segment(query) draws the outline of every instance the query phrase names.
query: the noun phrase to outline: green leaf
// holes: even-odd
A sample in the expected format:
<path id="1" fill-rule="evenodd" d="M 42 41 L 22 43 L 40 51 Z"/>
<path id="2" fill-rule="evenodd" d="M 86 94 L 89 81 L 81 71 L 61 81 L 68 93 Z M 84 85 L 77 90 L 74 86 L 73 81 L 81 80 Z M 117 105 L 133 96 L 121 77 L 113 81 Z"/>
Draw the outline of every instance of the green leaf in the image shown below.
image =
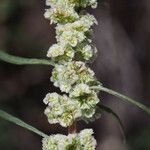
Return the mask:
<path id="1" fill-rule="evenodd" d="M 124 127 L 121 121 L 121 120 L 117 114 L 110 108 L 106 106 L 101 103 L 99 103 L 98 106 L 101 110 L 110 114 L 111 114 L 114 119 L 116 119 L 119 124 L 119 126 L 121 131 L 122 137 L 123 135 L 123 140 L 124 144 L 126 141 L 124 129 Z"/>
<path id="2" fill-rule="evenodd" d="M 15 124 L 20 126 L 37 134 L 43 137 L 48 137 L 48 135 L 47 135 L 35 128 L 30 125 L 29 125 L 21 120 L 15 117 L 0 109 L 0 117 Z"/>
<path id="3" fill-rule="evenodd" d="M 51 60 L 42 59 L 30 58 L 26 58 L 15 56 L 8 54 L 5 52 L 4 51 L 0 51 L 0 60 L 1 60 L 8 63 L 19 65 L 50 65 L 54 66 L 55 65 L 53 61 Z"/>
<path id="4" fill-rule="evenodd" d="M 129 97 L 119 93 L 115 91 L 102 86 L 97 87 L 99 86 L 94 86 L 90 88 L 93 89 L 105 92 L 112 95 L 117 97 L 124 101 L 129 103 L 141 109 L 147 113 L 150 114 L 150 107 L 146 106 L 141 103 L 136 101 L 136 100 L 129 98 Z"/>

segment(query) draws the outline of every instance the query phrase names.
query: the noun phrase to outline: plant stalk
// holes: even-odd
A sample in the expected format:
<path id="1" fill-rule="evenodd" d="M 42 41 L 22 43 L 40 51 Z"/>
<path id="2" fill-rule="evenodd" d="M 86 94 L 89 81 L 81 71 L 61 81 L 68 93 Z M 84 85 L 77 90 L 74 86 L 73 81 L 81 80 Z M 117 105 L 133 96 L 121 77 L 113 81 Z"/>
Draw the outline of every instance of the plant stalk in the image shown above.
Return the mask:
<path id="1" fill-rule="evenodd" d="M 77 128 L 76 125 L 77 125 L 76 121 L 74 122 L 73 123 L 68 129 L 68 134 L 73 134 L 77 132 Z"/>

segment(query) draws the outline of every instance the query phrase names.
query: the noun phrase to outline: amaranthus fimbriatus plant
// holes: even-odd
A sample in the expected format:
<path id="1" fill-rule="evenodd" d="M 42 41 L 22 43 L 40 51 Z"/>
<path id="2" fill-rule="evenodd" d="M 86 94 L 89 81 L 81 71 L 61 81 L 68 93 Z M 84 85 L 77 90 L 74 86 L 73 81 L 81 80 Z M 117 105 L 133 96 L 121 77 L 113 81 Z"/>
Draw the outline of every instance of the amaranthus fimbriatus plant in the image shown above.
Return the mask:
<path id="1" fill-rule="evenodd" d="M 150 114 L 150 108 L 130 98 L 119 93 L 104 87 L 96 78 L 94 72 L 89 68 L 88 64 L 92 62 L 95 57 L 97 52 L 96 48 L 92 42 L 92 36 L 93 32 L 92 28 L 94 24 L 98 24 L 96 18 L 92 15 L 86 12 L 85 8 L 88 7 L 97 8 L 97 0 L 46 0 L 46 4 L 48 7 L 44 15 L 46 19 L 50 20 L 50 22 L 56 24 L 56 37 L 57 43 L 50 47 L 47 53 L 47 57 L 49 57 L 49 60 L 37 59 L 30 59 L 12 56 L 4 52 L 0 51 L 0 59 L 6 62 L 21 65 L 34 64 L 51 65 L 54 67 L 50 79 L 54 84 L 54 86 L 60 88 L 61 94 L 55 93 L 48 93 L 45 97 L 43 101 L 47 107 L 44 112 L 47 117 L 50 124 L 54 124 L 59 123 L 63 127 L 68 128 L 68 135 L 64 135 L 58 134 L 49 136 L 31 126 L 1 110 L 0 111 L 0 117 L 7 120 L 12 122 L 36 133 L 43 137 L 42 141 L 43 145 L 42 150 L 96 150 L 96 141 L 93 136 L 93 129 L 85 129 L 79 132 L 77 130 L 76 126 L 79 120 L 83 120 L 88 123 L 100 117 L 102 111 L 109 113 L 118 121 L 120 126 L 123 132 L 123 126 L 119 117 L 115 112 L 106 106 L 101 103 L 98 97 L 99 92 L 102 91 L 110 94 L 120 98 L 123 100 L 128 102 Z"/>
<path id="2" fill-rule="evenodd" d="M 95 9 L 97 5 L 97 0 L 86 0 L 82 1 L 78 0 L 46 0 L 46 5 L 51 7 L 46 10 L 44 16 L 52 23 L 56 23 L 56 34 L 57 44 L 52 45 L 49 49 L 47 53 L 47 57 L 49 57 L 56 63 L 52 72 L 51 81 L 54 82 L 54 86 L 59 87 L 62 92 L 67 94 L 49 93 L 47 94 L 43 101 L 47 106 L 45 110 L 46 115 L 50 124 L 58 123 L 64 127 L 68 127 L 69 135 L 67 136 L 62 135 L 58 134 L 43 139 L 43 150 L 52 150 L 56 149 L 61 150 L 83 150 L 95 150 L 96 146 L 96 141 L 92 135 L 94 130 L 90 129 L 86 129 L 80 132 L 81 133 L 76 133 L 76 125 L 77 121 L 82 120 L 87 122 L 95 120 L 97 118 L 99 118 L 100 114 L 97 109 L 97 104 L 99 103 L 98 92 L 96 89 L 92 89 L 92 86 L 99 87 L 99 83 L 95 77 L 94 72 L 86 65 L 95 55 L 97 51 L 95 46 L 92 43 L 92 26 L 98 22 L 95 17 L 84 10 L 86 7 L 90 6 Z"/>

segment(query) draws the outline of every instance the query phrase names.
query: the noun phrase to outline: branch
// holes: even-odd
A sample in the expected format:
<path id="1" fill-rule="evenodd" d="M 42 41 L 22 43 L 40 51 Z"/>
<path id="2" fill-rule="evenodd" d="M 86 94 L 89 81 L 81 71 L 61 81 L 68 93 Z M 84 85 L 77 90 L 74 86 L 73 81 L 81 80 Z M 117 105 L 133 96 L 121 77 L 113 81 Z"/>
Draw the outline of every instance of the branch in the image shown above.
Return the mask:
<path id="1" fill-rule="evenodd" d="M 108 93 L 121 99 L 124 101 L 129 103 L 141 109 L 149 114 L 150 114 L 150 108 L 149 107 L 144 105 L 139 102 L 137 102 L 137 101 L 126 96 L 117 92 L 102 86 L 96 87 L 97 86 L 93 86 L 93 87 L 90 88 L 93 89 L 94 89 L 102 91 Z"/>
<path id="2" fill-rule="evenodd" d="M 69 127 L 68 128 L 68 134 L 74 134 L 78 131 L 77 130 L 76 124 L 77 126 L 76 122 L 77 121 L 73 122 L 73 124 Z"/>
<path id="3" fill-rule="evenodd" d="M 27 129 L 28 130 L 29 130 L 43 137 L 47 137 L 49 135 L 47 135 L 35 128 L 31 126 L 19 119 L 11 115 L 0 109 L 0 117 L 15 124 Z"/>
<path id="4" fill-rule="evenodd" d="M 1 51 L 0 52 L 0 60 L 4 61 L 5 62 L 17 65 L 50 65 L 54 66 L 54 62 L 51 60 L 40 59 L 30 58 L 25 58 L 11 55 L 6 53 L 7 52 Z"/>

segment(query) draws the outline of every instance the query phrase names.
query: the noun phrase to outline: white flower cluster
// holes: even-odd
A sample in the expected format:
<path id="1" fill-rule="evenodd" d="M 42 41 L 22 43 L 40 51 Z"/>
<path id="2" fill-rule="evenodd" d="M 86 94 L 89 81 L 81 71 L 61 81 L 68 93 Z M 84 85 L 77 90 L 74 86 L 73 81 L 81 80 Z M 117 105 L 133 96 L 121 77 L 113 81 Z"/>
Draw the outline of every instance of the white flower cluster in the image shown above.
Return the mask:
<path id="1" fill-rule="evenodd" d="M 86 119 L 87 120 L 91 118 L 92 118 L 95 113 L 96 109 L 95 109 L 98 102 L 99 102 L 99 98 L 97 97 L 97 93 L 94 91 L 89 89 L 91 88 L 86 84 L 82 84 L 84 83 L 80 84 L 77 84 L 70 93 L 70 98 L 75 101 L 76 101 L 80 104 L 80 108 L 82 113 L 82 116 L 81 117 Z"/>
<path id="2" fill-rule="evenodd" d="M 69 93 L 73 85 L 81 83 L 89 84 L 87 83 L 96 81 L 96 78 L 94 77 L 94 73 L 90 68 L 86 67 L 85 63 L 80 61 L 70 61 L 72 62 L 68 62 L 61 64 L 56 64 L 55 68 L 53 69 L 52 74 L 51 81 L 55 83 L 54 84 L 55 86 L 60 88 L 62 92 L 64 92 Z"/>
<path id="3" fill-rule="evenodd" d="M 95 150 L 96 146 L 96 141 L 92 135 L 93 135 L 93 130 L 91 129 L 84 129 L 86 130 L 82 130 L 79 134 L 70 134 L 67 136 L 59 134 L 50 136 L 49 138 L 44 138 L 43 141 L 43 150 Z"/>
<path id="4" fill-rule="evenodd" d="M 71 46 L 67 45 L 66 45 L 63 43 L 60 43 L 52 45 L 48 51 L 47 56 L 48 57 L 50 57 L 57 61 L 63 61 L 61 60 L 66 61 L 72 60 L 72 59 L 74 56 L 74 51 Z"/>
<path id="5" fill-rule="evenodd" d="M 68 126 L 72 125 L 73 122 L 78 118 L 82 116 L 81 111 L 79 105 L 80 104 L 76 101 L 72 101 L 68 96 L 64 95 L 62 96 L 56 93 L 51 93 L 47 94 L 43 101 L 44 101 L 45 104 L 48 105 L 46 109 L 45 110 L 45 114 L 47 115 L 49 123 L 53 124 L 58 123 L 62 126 L 64 127 L 68 127 Z"/>
<path id="6" fill-rule="evenodd" d="M 48 93 L 44 99 L 43 102 L 47 105 L 48 105 L 46 109 L 45 108 L 45 113 L 47 117 L 50 124 L 52 124 L 59 123 L 61 126 L 66 127 L 71 126 L 75 120 L 80 120 L 82 119 L 86 121 L 89 120 L 89 122 L 95 113 L 96 108 L 96 104 L 100 101 L 99 100 L 96 93 L 92 90 L 90 90 L 89 86 L 85 84 L 77 84 L 70 93 L 69 97 L 65 95 L 62 96 L 56 93 Z"/>
<path id="7" fill-rule="evenodd" d="M 85 62 L 91 59 L 96 52 L 96 48 L 91 44 L 91 28 L 94 24 L 98 24 L 94 16 L 87 13 L 83 13 L 79 14 L 76 11 L 77 8 L 91 6 L 93 7 L 97 5 L 97 1 L 95 0 L 46 0 L 46 5 L 52 7 L 47 10 L 45 16 L 51 20 L 52 22 L 57 23 L 56 30 L 56 38 L 58 43 L 51 46 L 48 51 L 47 56 L 53 59 L 57 63 L 54 68 L 52 72 L 51 81 L 54 82 L 54 86 L 59 87 L 62 92 L 66 92 L 69 96 L 64 95 L 62 96 L 55 93 L 48 94 L 44 100 L 44 103 L 49 105 L 48 106 L 45 111 L 45 115 L 46 114 L 50 123 L 59 123 L 63 126 L 70 126 L 75 120 L 82 119 L 86 121 L 91 119 L 96 113 L 96 106 L 99 101 L 96 91 L 90 90 L 90 86 L 97 84 L 97 80 L 94 75 L 94 72 L 88 67 L 87 67 Z M 54 104 L 50 101 L 52 98 L 55 102 Z"/>
<path id="8" fill-rule="evenodd" d="M 87 15 L 81 15 L 81 17 L 76 21 L 72 23 L 67 23 L 63 25 L 62 24 L 58 24 L 58 26 L 56 28 L 57 37 L 57 41 L 63 43 L 71 45 L 73 47 L 74 47 L 79 43 L 80 43 L 87 38 L 89 37 L 86 37 L 85 33 L 89 31 L 92 25 L 97 24 L 97 22 L 94 16 L 89 14 L 85 14 Z"/>
<path id="9" fill-rule="evenodd" d="M 76 53 L 76 58 L 79 60 L 84 61 L 88 61 L 89 60 L 96 55 L 97 51 L 96 47 L 93 46 L 88 44 L 85 42 L 78 44 L 75 49 Z"/>
<path id="10" fill-rule="evenodd" d="M 97 6 L 97 0 L 79 0 L 80 4 L 80 6 L 86 8 L 84 7 L 91 6 L 92 8 L 96 8 Z"/>
<path id="11" fill-rule="evenodd" d="M 57 41 L 59 43 L 52 45 L 48 51 L 47 56 L 53 58 L 51 59 L 55 58 L 55 60 L 66 60 L 66 61 L 71 60 L 75 57 L 79 57 L 79 51 L 81 54 L 81 56 L 80 56 L 82 60 L 89 60 L 94 54 L 94 49 L 91 45 L 91 39 L 90 35 L 91 30 L 90 29 L 94 24 L 95 22 L 97 25 L 97 22 L 93 15 L 87 14 L 86 15 L 82 15 L 78 20 L 72 23 L 60 24 L 59 23 L 56 27 L 56 31 L 57 37 L 56 35 Z M 59 55 L 59 59 L 58 58 Z"/>
<path id="12" fill-rule="evenodd" d="M 96 90 L 92 90 L 90 86 L 99 86 L 98 82 L 93 71 L 85 63 L 93 58 L 97 51 L 92 42 L 92 31 L 91 27 L 95 24 L 98 24 L 94 16 L 89 14 L 84 11 L 81 11 L 81 8 L 85 8 L 89 6 L 96 8 L 97 4 L 97 0 L 46 0 L 46 5 L 51 8 L 46 9 L 45 18 L 51 20 L 51 23 L 56 23 L 56 36 L 57 44 L 52 45 L 49 49 L 47 53 L 47 57 L 49 57 L 56 63 L 52 72 L 51 81 L 54 82 L 54 86 L 59 87 L 61 91 L 67 93 L 67 95 L 60 95 L 56 93 L 48 93 L 43 101 L 47 106 L 45 110 L 45 113 L 48 119 L 49 123 L 53 124 L 58 123 L 64 127 L 72 126 L 74 122 L 79 120 L 83 120 L 87 122 L 92 121 L 101 115 L 97 110 L 97 105 L 99 102 L 98 93 Z M 95 150 L 96 142 L 92 135 L 94 130 L 87 130 L 89 129 L 81 131 L 79 134 L 70 134 L 67 136 L 58 134 L 43 139 L 43 150 Z"/>
<path id="13" fill-rule="evenodd" d="M 46 5 L 51 7 L 48 9 L 46 9 L 46 11 L 44 15 L 47 19 L 51 20 L 51 23 L 62 23 L 73 22 L 79 18 L 79 16 L 76 10 L 77 8 L 82 7 L 93 6 L 91 7 L 96 8 L 97 4 L 97 0 L 46 0 Z"/>

